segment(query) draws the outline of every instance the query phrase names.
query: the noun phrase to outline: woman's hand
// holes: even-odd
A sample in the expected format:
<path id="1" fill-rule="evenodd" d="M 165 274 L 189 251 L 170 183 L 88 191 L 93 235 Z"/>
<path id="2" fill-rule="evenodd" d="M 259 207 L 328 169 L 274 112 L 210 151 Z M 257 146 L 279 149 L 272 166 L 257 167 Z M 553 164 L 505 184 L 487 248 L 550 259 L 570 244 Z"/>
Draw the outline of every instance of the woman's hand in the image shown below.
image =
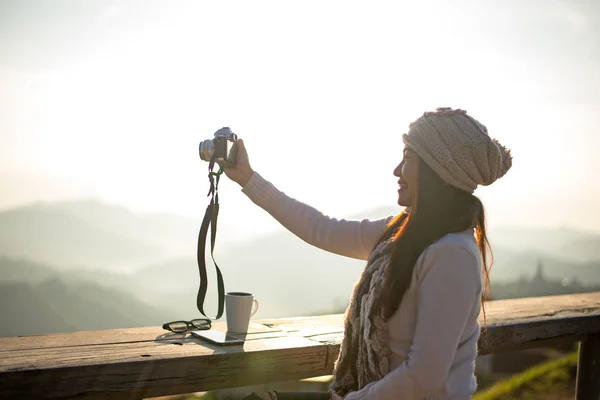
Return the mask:
<path id="1" fill-rule="evenodd" d="M 238 139 L 234 144 L 237 148 L 237 159 L 236 166 L 232 167 L 224 168 L 225 174 L 233 181 L 237 183 L 241 186 L 244 187 L 254 172 L 251 167 L 249 161 L 248 155 L 246 150 L 242 139 Z"/>

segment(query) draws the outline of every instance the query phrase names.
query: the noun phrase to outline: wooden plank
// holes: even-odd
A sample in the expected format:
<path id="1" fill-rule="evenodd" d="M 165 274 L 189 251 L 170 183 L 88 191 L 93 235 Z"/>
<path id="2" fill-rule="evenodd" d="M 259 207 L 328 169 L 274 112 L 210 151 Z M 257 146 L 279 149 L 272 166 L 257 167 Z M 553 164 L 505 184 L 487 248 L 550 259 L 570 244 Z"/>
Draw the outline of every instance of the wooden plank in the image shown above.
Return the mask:
<path id="1" fill-rule="evenodd" d="M 140 392 L 144 396 L 154 396 L 250 385 L 266 382 L 300 379 L 324 374 L 327 347 L 300 337 L 264 339 L 246 342 L 243 346 L 212 346 L 190 343 L 179 346 L 170 344 L 147 342 L 73 348 L 74 352 L 68 352 L 63 349 L 58 353 L 53 349 L 27 350 L 6 353 L 0 362 L 0 369 L 5 372 L 0 375 L 0 398 L 52 397 L 57 398 L 66 398 L 83 394 L 87 392 L 106 393 Z"/>
<path id="2" fill-rule="evenodd" d="M 478 343 L 478 351 L 480 355 L 523 348 L 535 347 L 564 341 L 575 342 L 588 335 L 600 332 L 600 315 L 578 318 L 566 318 L 558 320 L 523 322 L 525 323 L 488 326 L 487 330 L 481 334 Z M 311 336 L 311 339 L 326 345 L 334 346 L 330 350 L 336 353 L 335 346 L 340 346 L 343 336 L 343 332 Z"/>
<path id="3" fill-rule="evenodd" d="M 268 350 L 279 350 L 306 347 L 321 346 L 319 342 L 313 341 L 300 337 L 274 337 L 265 339 L 249 340 L 242 345 L 234 346 L 220 346 L 191 337 L 179 343 L 149 341 L 93 346 L 63 347 L 58 350 L 54 348 L 34 349 L 6 352 L 0 360 L 0 371 L 14 371 L 32 369 L 50 369 L 58 367 L 85 367 L 91 365 L 101 365 L 116 364 L 126 362 L 148 362 L 158 359 L 164 359 L 193 357 L 216 358 L 237 353 L 261 352 Z"/>
<path id="4" fill-rule="evenodd" d="M 491 329 L 502 325 L 521 324 L 526 322 L 560 320 L 575 316 L 592 316 L 600 313 L 600 293 L 584 293 L 586 294 L 567 295 L 532 298 L 503 300 L 490 302 L 487 306 L 487 327 Z M 80 346 L 87 345 L 103 345 L 111 343 L 125 343 L 141 341 L 178 341 L 190 336 L 188 335 L 175 336 L 159 327 L 145 327 L 141 328 L 119 329 L 18 337 L 0 338 L 0 352 L 24 349 Z M 253 335 L 260 332 L 287 332 L 307 336 L 312 334 L 341 332 L 343 328 L 343 315 L 339 314 L 318 316 L 274 319 L 268 319 L 253 321 L 250 331 Z M 214 329 L 225 330 L 225 321 L 218 321 L 214 323 Z M 479 317 L 483 328 L 483 316 Z"/>
<path id="5" fill-rule="evenodd" d="M 565 338 L 575 341 L 587 335 L 600 332 L 600 292 L 590 293 L 494 301 L 487 304 L 486 311 L 487 325 L 484 324 L 483 316 L 479 316 L 483 331 L 479 341 L 479 354 L 485 354 L 518 348 L 535 346 L 549 340 L 558 340 Z M 340 329 L 343 319 L 343 315 L 330 315 L 326 316 L 308 317 L 292 319 L 276 319 L 259 321 L 275 328 L 288 329 L 297 329 L 302 332 L 303 327 L 325 328 L 320 334 L 310 335 L 311 339 L 329 345 L 339 345 L 343 336 Z"/>
<path id="6" fill-rule="evenodd" d="M 268 319 L 257 320 L 256 322 L 273 328 L 284 329 L 290 331 L 296 331 L 308 328 L 317 327 L 343 327 L 343 322 L 344 314 L 327 314 L 329 315 L 309 316 L 302 316 L 286 318 Z"/>
<path id="7" fill-rule="evenodd" d="M 533 346 L 542 341 L 571 337 L 575 340 L 582 336 L 600 332 L 600 292 L 589 293 L 494 301 L 488 303 L 487 312 L 487 325 L 483 325 L 483 317 L 479 316 L 483 331 L 479 341 L 479 354 L 485 354 L 529 346 Z"/>
<path id="8" fill-rule="evenodd" d="M 255 320 L 243 346 L 225 347 L 208 344 L 188 335 L 176 335 L 156 327 L 99 331 L 0 339 L 0 397 L 69 397 L 92 394 L 96 396 L 156 396 L 305 378 L 330 374 L 337 356 L 343 333 L 343 314 L 324 316 Z M 547 340 L 576 339 L 583 335 L 600 334 L 600 293 L 495 301 L 487 304 L 487 333 L 480 338 L 479 350 L 481 354 L 543 343 Z M 215 322 L 215 329 L 225 330 L 224 321 Z"/>
<path id="9" fill-rule="evenodd" d="M 580 342 L 578 364 L 576 383 L 576 400 L 600 399 L 600 334 L 596 334 Z"/>
<path id="10" fill-rule="evenodd" d="M 177 334 L 164 330 L 161 327 L 156 326 L 152 327 L 148 327 L 91 331 L 84 331 L 68 333 L 11 337 L 0 338 L 0 354 L 5 351 L 41 348 L 53 348 L 81 346 L 115 344 L 122 343 L 130 343 L 144 341 L 165 341 L 169 342 L 178 341 L 191 338 L 191 334 Z M 279 329 L 271 328 L 263 324 L 252 322 L 249 327 L 249 333 L 248 338 L 258 337 L 260 333 L 264 333 L 283 332 Z M 212 329 L 221 330 L 226 330 L 226 323 L 223 321 L 215 321 L 213 325 Z"/>
<path id="11" fill-rule="evenodd" d="M 580 317 L 567 317 L 556 319 L 515 322 L 488 326 L 487 331 L 480 335 L 478 347 L 479 354 L 486 354 L 503 351 L 512 350 L 518 348 L 537 346 L 539 342 L 548 340 L 566 338 L 570 337 L 574 341 L 583 336 L 600 332 L 600 315 L 591 315 Z"/>
<path id="12" fill-rule="evenodd" d="M 514 299 L 497 300 L 486 303 L 486 317 L 488 325 L 509 323 L 513 321 L 561 318 L 570 315 L 600 314 L 600 292 L 585 293 Z M 343 326 L 343 314 L 330 314 L 332 315 L 310 316 L 289 318 L 263 319 L 255 322 L 276 328 L 294 330 L 303 329 L 310 326 L 315 327 L 338 327 Z M 479 318 L 480 323 L 484 326 L 484 317 L 483 312 Z"/>
<path id="13" fill-rule="evenodd" d="M 580 315 L 592 314 L 600 312 L 600 292 L 595 292 L 591 293 L 587 293 L 563 295 L 539 297 L 501 300 L 493 301 L 486 303 L 486 315 L 488 324 L 503 323 L 509 323 L 514 320 L 530 320 L 560 318 L 566 314 L 573 313 Z M 482 313 L 479 318 L 483 326 L 484 318 Z"/>

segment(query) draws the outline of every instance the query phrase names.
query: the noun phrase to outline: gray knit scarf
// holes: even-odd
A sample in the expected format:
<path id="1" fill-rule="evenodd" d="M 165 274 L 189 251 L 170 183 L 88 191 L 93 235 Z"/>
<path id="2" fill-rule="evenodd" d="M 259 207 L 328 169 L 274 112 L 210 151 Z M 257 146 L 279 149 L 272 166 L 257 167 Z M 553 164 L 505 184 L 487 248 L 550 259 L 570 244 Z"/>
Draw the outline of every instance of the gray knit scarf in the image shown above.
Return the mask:
<path id="1" fill-rule="evenodd" d="M 388 337 L 387 324 L 382 314 L 382 308 L 377 306 L 383 286 L 385 271 L 389 263 L 391 240 L 381 241 L 372 252 L 365 268 L 354 288 L 344 319 L 344 334 L 340 348 L 340 352 L 334 368 L 334 375 L 329 391 L 332 400 L 341 400 L 348 392 L 360 390 L 369 383 L 382 379 L 389 372 L 391 351 L 388 345 Z"/>
<path id="2" fill-rule="evenodd" d="M 387 325 L 382 314 L 382 308 L 376 306 L 382 291 L 385 271 L 389 263 L 389 256 L 391 239 L 380 242 L 371 253 L 366 266 L 354 288 L 344 319 L 344 334 L 340 348 L 340 352 L 334 368 L 334 376 L 329 390 L 330 398 L 334 400 L 342 400 L 343 396 L 352 391 L 360 390 L 369 383 L 383 378 L 389 370 L 391 352 L 388 343 Z M 266 392 L 253 392 L 254 397 L 266 400 L 278 400 L 277 391 L 270 390 Z"/>

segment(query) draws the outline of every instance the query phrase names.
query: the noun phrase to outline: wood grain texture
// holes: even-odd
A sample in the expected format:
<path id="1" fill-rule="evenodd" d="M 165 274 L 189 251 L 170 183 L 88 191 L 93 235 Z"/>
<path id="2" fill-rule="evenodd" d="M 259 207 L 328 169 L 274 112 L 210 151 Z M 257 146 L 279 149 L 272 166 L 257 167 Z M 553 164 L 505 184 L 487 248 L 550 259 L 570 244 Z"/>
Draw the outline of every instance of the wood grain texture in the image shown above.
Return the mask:
<path id="1" fill-rule="evenodd" d="M 187 334 L 173 334 L 156 327 L 137 328 L 9 338 L 0 338 L 0 398 L 118 398 L 129 399 L 209 390 L 305 378 L 331 374 L 343 335 L 343 314 L 318 316 L 259 320 L 252 323 L 243 346 L 219 346 L 210 344 Z M 485 331 L 480 338 L 479 347 L 480 354 L 538 345 L 555 340 L 577 340 L 600 333 L 600 293 L 495 301 L 487 304 Z M 214 323 L 213 329 L 225 330 L 224 321 Z"/>
<path id="2" fill-rule="evenodd" d="M 177 335 L 167 331 L 158 326 L 151 327 L 103 330 L 95 331 L 84 331 L 71 333 L 67 333 L 0 338 L 0 355 L 4 351 L 32 349 L 100 345 L 124 343 L 132 343 L 142 341 L 162 341 L 169 342 L 178 341 L 184 338 L 191 338 L 190 334 Z M 248 336 L 253 337 L 259 334 L 282 332 L 275 328 L 271 328 L 263 324 L 254 322 L 249 325 Z M 226 325 L 224 321 L 218 321 L 213 323 L 213 329 L 222 330 L 226 330 Z"/>
<path id="3" fill-rule="evenodd" d="M 147 342 L 101 346 L 54 349 L 29 350 L 14 352 L 0 361 L 0 398 L 22 398 L 47 396 L 68 398 L 91 391 L 96 392 L 144 392 L 144 396 L 152 396 L 249 385 L 269 381 L 274 377 L 287 377 L 299 379 L 322 374 L 325 364 L 327 348 L 319 343 L 299 337 L 249 340 L 243 346 L 230 346 L 224 347 L 201 344 L 192 339 L 188 343 L 181 345 Z"/>

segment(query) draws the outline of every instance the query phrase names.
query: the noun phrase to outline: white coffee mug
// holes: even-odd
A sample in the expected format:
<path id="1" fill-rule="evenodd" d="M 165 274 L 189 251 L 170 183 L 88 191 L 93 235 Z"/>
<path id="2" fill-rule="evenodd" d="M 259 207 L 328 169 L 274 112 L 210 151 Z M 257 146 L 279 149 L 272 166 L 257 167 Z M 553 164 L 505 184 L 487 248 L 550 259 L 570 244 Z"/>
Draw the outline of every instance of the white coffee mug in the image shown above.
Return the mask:
<path id="1" fill-rule="evenodd" d="M 239 292 L 228 292 L 226 295 L 226 307 L 227 329 L 228 332 L 237 333 L 247 333 L 250 319 L 258 310 L 259 303 L 258 302 L 251 293 Z M 252 309 L 254 304 L 254 311 Z"/>

